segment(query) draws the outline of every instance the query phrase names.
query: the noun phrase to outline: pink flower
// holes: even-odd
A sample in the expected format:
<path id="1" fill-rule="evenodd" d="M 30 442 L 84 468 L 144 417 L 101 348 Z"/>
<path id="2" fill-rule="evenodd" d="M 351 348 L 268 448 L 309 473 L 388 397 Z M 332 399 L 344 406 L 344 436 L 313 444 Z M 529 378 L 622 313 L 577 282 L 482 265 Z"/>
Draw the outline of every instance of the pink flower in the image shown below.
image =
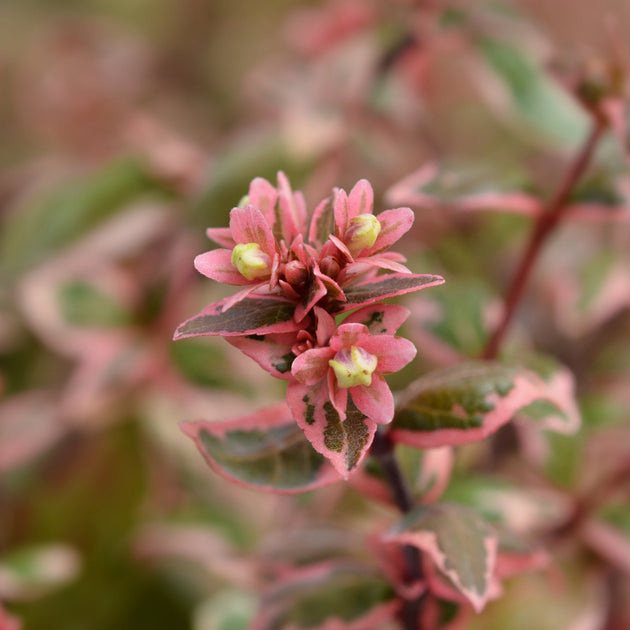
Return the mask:
<path id="1" fill-rule="evenodd" d="M 209 228 L 208 236 L 224 247 L 196 256 L 195 266 L 201 273 L 222 283 L 246 287 L 227 300 L 222 306 L 224 310 L 253 294 L 283 297 L 295 303 L 294 319 L 300 323 L 317 304 L 333 312 L 343 310 L 342 306 L 347 300 L 343 289 L 367 277 L 375 276 L 378 270 L 411 274 L 403 264 L 404 257 L 399 254 L 383 252 L 412 226 L 414 215 L 409 208 L 386 210 L 377 216 L 373 216 L 373 190 L 366 180 L 359 181 L 348 195 L 342 189 L 335 189 L 332 207 L 328 200 L 322 201 L 314 211 L 307 233 L 306 208 L 301 192 L 293 192 L 285 175 L 279 172 L 277 189 L 261 177 L 253 180 L 243 206 L 233 208 L 230 214 L 230 228 Z"/>
<path id="2" fill-rule="evenodd" d="M 351 315 L 338 327 L 325 346 L 306 350 L 293 361 L 291 372 L 297 383 L 289 385 L 289 397 L 294 399 L 296 391 L 303 396 L 324 384 L 328 392 L 328 397 L 343 420 L 350 395 L 358 410 L 376 422 L 385 423 L 392 421 L 394 413 L 394 403 L 392 393 L 383 376 L 400 370 L 412 360 L 416 353 L 416 348 L 409 340 L 392 335 L 390 331 L 385 334 L 370 334 L 368 327 L 361 323 L 355 323 L 365 317 L 363 309 Z M 392 307 L 383 305 L 378 308 L 383 312 L 391 311 Z"/>
<path id="3" fill-rule="evenodd" d="M 398 371 L 410 362 L 416 354 L 416 348 L 409 340 L 392 335 L 410 313 L 402 306 L 381 304 L 363 308 L 353 313 L 335 330 L 333 317 L 318 309 L 318 345 L 299 354 L 292 363 L 291 374 L 295 380 L 288 382 L 287 401 L 296 421 L 316 450 L 328 457 L 338 471 L 344 476 L 359 463 L 371 444 L 377 423 L 389 423 L 394 417 L 394 402 L 392 393 L 383 375 Z"/>

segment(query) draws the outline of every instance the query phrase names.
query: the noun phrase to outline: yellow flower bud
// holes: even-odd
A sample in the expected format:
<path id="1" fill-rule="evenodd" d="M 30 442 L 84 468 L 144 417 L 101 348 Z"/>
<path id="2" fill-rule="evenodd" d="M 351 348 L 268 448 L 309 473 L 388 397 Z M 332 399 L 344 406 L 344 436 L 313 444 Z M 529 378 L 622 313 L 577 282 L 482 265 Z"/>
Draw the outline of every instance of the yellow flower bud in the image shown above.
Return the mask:
<path id="1" fill-rule="evenodd" d="M 359 385 L 363 385 L 367 386 L 371 385 L 372 375 L 376 368 L 378 360 L 376 356 L 372 355 L 362 348 L 355 346 L 351 346 L 350 349 L 343 349 L 336 353 L 335 358 L 329 361 L 329 366 L 333 368 L 337 381 L 338 386 L 342 388 L 347 388 Z"/>
<path id="2" fill-rule="evenodd" d="M 345 235 L 345 242 L 353 256 L 358 254 L 364 249 L 372 246 L 375 242 L 381 230 L 381 225 L 377 218 L 371 214 L 361 214 L 352 218 Z"/>
<path id="3" fill-rule="evenodd" d="M 264 279 L 271 277 L 271 263 L 270 258 L 260 247 L 257 243 L 249 243 L 245 244 L 237 244 L 234 248 L 232 252 L 231 262 L 247 280 Z"/>

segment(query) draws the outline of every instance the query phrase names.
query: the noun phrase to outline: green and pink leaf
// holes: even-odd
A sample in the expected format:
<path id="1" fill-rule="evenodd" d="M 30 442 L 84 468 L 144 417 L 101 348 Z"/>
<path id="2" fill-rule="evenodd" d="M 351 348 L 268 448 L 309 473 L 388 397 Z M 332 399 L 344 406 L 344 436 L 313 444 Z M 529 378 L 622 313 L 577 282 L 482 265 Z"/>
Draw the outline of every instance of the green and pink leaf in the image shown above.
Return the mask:
<path id="1" fill-rule="evenodd" d="M 428 555 L 436 566 L 466 598 L 477 612 L 482 610 L 490 594 L 497 558 L 497 536 L 487 523 L 472 508 L 452 503 L 441 503 L 417 508 L 405 515 L 388 533 L 388 540 L 416 547 Z"/>
<path id="2" fill-rule="evenodd" d="M 426 274 L 393 273 L 368 279 L 344 288 L 344 291 L 347 301 L 338 305 L 338 312 L 344 312 L 360 306 L 365 306 L 382 300 L 399 296 L 427 288 L 443 284 L 444 280 L 441 276 Z"/>
<path id="3" fill-rule="evenodd" d="M 253 334 L 245 336 L 227 336 L 226 340 L 245 354 L 254 360 L 271 375 L 282 380 L 291 380 L 291 369 L 295 356 L 291 349 L 296 339 L 296 333 L 286 333 L 284 334 L 275 334 L 259 335 Z"/>
<path id="4" fill-rule="evenodd" d="M 341 414 L 331 400 L 327 381 L 324 379 L 317 384 L 310 386 L 295 382 L 289 384 L 287 392 L 287 402 L 296 421 L 315 450 L 329 460 L 340 475 L 347 479 L 349 475 L 361 462 L 366 455 L 372 442 L 376 428 L 376 422 L 358 409 L 351 396 L 346 396 L 346 405 L 345 414 Z"/>
<path id="5" fill-rule="evenodd" d="M 552 405 L 571 418 L 569 427 L 574 428 L 576 419 L 576 409 L 572 400 L 566 396 L 559 396 L 540 376 L 525 368 L 505 366 L 494 362 L 472 361 L 429 373 L 411 384 L 401 399 L 392 427 L 392 436 L 396 441 L 420 448 L 430 448 L 449 445 L 455 445 L 482 440 L 513 418 L 516 413 L 534 403 Z"/>
<path id="6" fill-rule="evenodd" d="M 203 335 L 237 336 L 257 334 L 285 333 L 299 330 L 301 326 L 294 321 L 295 304 L 274 296 L 251 296 L 245 298 L 228 308 L 225 306 L 230 303 L 231 297 L 209 305 L 201 312 L 179 325 L 175 332 L 174 339 L 178 339 Z"/>
<path id="7" fill-rule="evenodd" d="M 287 572 L 263 597 L 261 609 L 250 628 L 254 630 L 274 630 L 281 628 L 320 630 L 362 630 L 381 627 L 394 617 L 400 605 L 388 583 L 371 567 L 347 561 L 343 561 L 321 563 Z"/>
<path id="8" fill-rule="evenodd" d="M 192 439 L 210 467 L 228 480 L 259 490 L 281 493 L 296 493 L 308 491 L 338 481 L 339 477 L 321 455 L 315 452 L 300 429 L 296 425 L 286 404 L 282 403 L 243 417 L 221 422 L 198 421 L 184 422 L 180 427 Z"/>

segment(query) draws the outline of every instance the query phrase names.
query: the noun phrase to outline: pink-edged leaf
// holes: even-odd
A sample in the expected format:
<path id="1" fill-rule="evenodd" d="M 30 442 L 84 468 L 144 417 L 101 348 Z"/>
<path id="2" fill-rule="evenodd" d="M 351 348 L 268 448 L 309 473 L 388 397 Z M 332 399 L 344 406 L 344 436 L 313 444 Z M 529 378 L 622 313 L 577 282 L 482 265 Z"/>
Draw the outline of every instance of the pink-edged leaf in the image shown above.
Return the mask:
<path id="1" fill-rule="evenodd" d="M 454 449 L 450 447 L 440 447 L 442 448 L 427 449 L 423 454 L 419 476 L 416 484 L 421 494 L 421 499 L 422 503 L 432 503 L 438 500 L 442 495 L 448 486 L 450 481 L 451 475 L 455 462 L 455 458 Z"/>
<path id="2" fill-rule="evenodd" d="M 365 456 L 372 442 L 376 428 L 376 422 L 363 414 L 353 402 L 351 396 L 347 396 L 347 404 L 344 420 L 331 401 L 327 382 L 324 380 L 313 386 L 306 386 L 299 383 L 289 383 L 287 394 L 287 402 L 296 421 L 315 449 L 329 460 L 340 475 L 347 479 L 350 473 L 355 469 Z"/>
<path id="3" fill-rule="evenodd" d="M 296 493 L 303 492 L 335 482 L 340 478 L 321 455 L 315 452 L 295 422 L 287 405 L 283 403 L 269 407 L 247 416 L 221 422 L 196 421 L 182 423 L 182 429 L 195 443 L 207 462 L 217 473 L 230 480 L 260 490 L 282 493 Z"/>
<path id="4" fill-rule="evenodd" d="M 339 238 L 343 238 L 348 227 L 349 222 L 348 211 L 348 198 L 347 194 L 343 189 L 335 188 L 333 196 L 333 209 L 334 217 L 335 235 Z"/>
<path id="5" fill-rule="evenodd" d="M 334 230 L 334 217 L 330 198 L 326 198 L 319 203 L 312 215 L 308 238 L 311 243 L 316 244 L 320 246 L 324 244 L 329 236 Z"/>
<path id="6" fill-rule="evenodd" d="M 389 298 L 406 294 L 426 288 L 440 285 L 444 283 L 444 279 L 440 276 L 427 274 L 414 274 L 394 273 L 365 280 L 343 289 L 348 302 L 340 304 L 338 310 L 342 312 Z"/>
<path id="7" fill-rule="evenodd" d="M 212 240 L 223 247 L 232 250 L 236 244 L 232 234 L 231 228 L 221 227 L 219 228 L 208 228 L 206 231 L 206 235 Z"/>
<path id="8" fill-rule="evenodd" d="M 416 208 L 431 209 L 446 207 L 464 211 L 477 211 L 484 210 L 509 212 L 531 216 L 537 216 L 542 210 L 542 202 L 529 192 L 531 184 L 526 175 L 515 173 L 507 173 L 493 172 L 491 168 L 441 165 L 431 163 L 422 167 L 396 184 L 387 191 L 386 198 L 391 204 L 407 204 Z M 500 188 L 496 182 L 503 184 Z"/>
<path id="9" fill-rule="evenodd" d="M 305 232 L 306 218 L 306 207 L 304 199 L 300 192 L 293 192 L 288 179 L 283 172 L 278 172 L 278 204 L 280 216 L 280 223 L 282 230 L 282 236 L 289 245 L 295 237 Z"/>
<path id="10" fill-rule="evenodd" d="M 358 258 L 355 262 L 359 264 L 364 263 L 371 265 L 371 267 L 388 271 L 399 273 L 412 273 L 410 269 L 405 265 L 395 260 L 388 256 L 383 255 L 381 256 L 372 256 L 368 258 Z"/>
<path id="11" fill-rule="evenodd" d="M 411 312 L 408 309 L 400 305 L 384 304 L 372 304 L 372 305 L 359 309 L 349 315 L 344 319 L 344 323 L 358 323 L 366 326 L 371 335 L 385 334 L 390 335 L 394 334 L 406 320 Z"/>
<path id="12" fill-rule="evenodd" d="M 295 356 L 291 350 L 296 338 L 295 333 L 281 334 L 234 336 L 225 337 L 228 342 L 256 361 L 259 365 L 273 376 L 280 379 L 291 380 L 291 369 Z"/>
<path id="13" fill-rule="evenodd" d="M 381 229 L 376 240 L 372 246 L 361 252 L 361 257 L 367 257 L 383 251 L 401 238 L 412 227 L 415 217 L 413 211 L 407 207 L 386 210 L 376 216 L 381 226 Z"/>
<path id="14" fill-rule="evenodd" d="M 244 208 L 234 207 L 230 213 L 230 228 L 236 242 L 241 243 L 257 243 L 266 254 L 273 258 L 276 252 L 275 241 L 272 231 L 261 211 L 251 205 L 248 205 Z"/>
<path id="15" fill-rule="evenodd" d="M 179 325 L 174 336 L 175 340 L 183 338 L 205 335 L 218 335 L 225 336 L 292 332 L 301 328 L 293 319 L 295 308 L 294 304 L 285 300 L 271 296 L 265 297 L 247 297 L 226 310 L 225 304 L 230 298 L 225 299 L 209 305 L 201 312 Z"/>
<path id="16" fill-rule="evenodd" d="M 327 288 L 322 279 L 321 274 L 317 274 L 313 271 L 310 275 L 310 283 L 309 288 L 304 297 L 301 303 L 296 306 L 295 313 L 295 317 L 296 321 L 300 321 L 308 314 L 318 301 L 322 299 L 328 293 Z"/>
<path id="17" fill-rule="evenodd" d="M 269 182 L 265 178 L 257 177 L 251 181 L 249 188 L 249 202 L 261 211 L 269 226 L 273 227 L 275 219 L 275 206 L 278 194 L 276 188 Z"/>
<path id="18" fill-rule="evenodd" d="M 205 276 L 222 283 L 232 285 L 247 285 L 252 284 L 252 281 L 246 279 L 236 268 L 232 263 L 232 251 L 227 249 L 216 249 L 204 253 L 197 256 L 194 261 L 195 269 Z"/>
<path id="19" fill-rule="evenodd" d="M 443 503 L 419 507 L 405 515 L 388 533 L 388 539 L 417 547 L 428 555 L 439 569 L 470 602 L 478 613 L 483 608 L 488 597 L 497 557 L 497 535 L 475 510 L 458 504 Z"/>
<path id="20" fill-rule="evenodd" d="M 374 194 L 371 184 L 365 179 L 360 179 L 353 187 L 348 196 L 348 219 L 350 220 L 360 214 L 372 214 L 374 202 Z"/>
<path id="21" fill-rule="evenodd" d="M 545 390 L 538 399 L 519 410 L 518 416 L 529 421 L 533 421 L 540 428 L 566 434 L 573 434 L 578 430 L 581 424 L 581 418 L 575 395 L 575 380 L 573 374 L 565 367 L 551 362 L 542 372 L 534 369 L 544 382 Z"/>
<path id="22" fill-rule="evenodd" d="M 451 367 L 434 371 L 422 377 L 411 384 L 401 399 L 392 427 L 392 436 L 396 441 L 420 448 L 429 448 L 467 443 L 483 439 L 511 420 L 518 411 L 536 401 L 546 401 L 558 405 L 559 399 L 553 396 L 547 383 L 536 374 L 523 368 L 504 366 L 495 362 L 471 361 Z"/>
<path id="23" fill-rule="evenodd" d="M 347 261 L 353 261 L 353 257 L 350 251 L 344 242 L 339 238 L 332 234 L 329 237 L 330 242 L 334 244 L 341 254 L 345 257 Z"/>
<path id="24" fill-rule="evenodd" d="M 297 630 L 362 630 L 381 627 L 394 616 L 400 605 L 387 581 L 371 567 L 348 561 L 336 561 L 317 564 L 287 572 L 264 596 L 259 614 L 250 626 L 250 630 L 276 630 L 282 628 Z"/>

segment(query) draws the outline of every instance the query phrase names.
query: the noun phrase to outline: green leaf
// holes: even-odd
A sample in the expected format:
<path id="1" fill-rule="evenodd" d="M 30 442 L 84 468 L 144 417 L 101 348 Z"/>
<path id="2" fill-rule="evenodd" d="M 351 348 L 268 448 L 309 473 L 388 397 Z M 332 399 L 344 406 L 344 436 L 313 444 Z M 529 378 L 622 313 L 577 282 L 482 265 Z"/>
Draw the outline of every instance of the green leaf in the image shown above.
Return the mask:
<path id="1" fill-rule="evenodd" d="M 16 208 L 6 221 L 0 233 L 0 266 L 6 273 L 11 274 L 42 261 L 53 253 L 68 245 L 114 214 L 124 209 L 126 205 L 135 199 L 148 194 L 164 197 L 170 192 L 134 160 L 119 160 L 108 165 L 95 173 L 67 183 L 47 195 L 23 207 Z"/>
<path id="2" fill-rule="evenodd" d="M 284 493 L 304 492 L 336 481 L 340 478 L 321 455 L 315 451 L 293 419 L 285 403 L 261 410 L 249 416 L 222 422 L 197 421 L 182 423 L 182 429 L 193 440 L 208 463 L 215 471 L 232 481 L 261 490 Z"/>
<path id="3" fill-rule="evenodd" d="M 288 301 L 273 297 L 260 298 L 254 297 L 248 297 L 225 309 L 224 305 L 229 298 L 209 305 L 203 311 L 181 324 L 177 329 L 174 336 L 175 340 L 190 337 L 205 335 L 218 335 L 222 336 L 260 334 L 291 332 L 301 327 L 293 321 L 295 305 Z"/>
<path id="4" fill-rule="evenodd" d="M 127 311 L 110 296 L 96 287 L 85 282 L 77 281 L 66 283 L 59 287 L 58 297 L 60 304 L 62 319 L 72 325 L 82 327 L 118 327 L 131 323 L 131 314 Z"/>
<path id="5" fill-rule="evenodd" d="M 502 81 L 511 99 L 512 113 L 524 133 L 530 131 L 526 138 L 545 140 L 556 146 L 574 148 L 587 134 L 589 123 L 588 116 L 571 95 L 545 73 L 544 69 L 525 52 L 519 49 L 509 42 L 483 37 L 477 41 L 478 48 L 489 67 Z"/>
<path id="6" fill-rule="evenodd" d="M 495 567 L 497 548 L 497 538 L 495 533 L 473 509 L 458 504 L 444 503 L 419 507 L 405 515 L 389 532 L 388 539 L 417 547 L 430 556 L 438 568 L 471 603 L 477 612 L 483 608 L 487 600 L 490 583 Z"/>
<path id="7" fill-rule="evenodd" d="M 579 424 L 579 416 L 571 393 L 572 381 L 567 382 L 568 374 L 563 372 L 559 381 L 547 382 L 526 368 L 505 366 L 495 362 L 473 361 L 431 372 L 411 384 L 401 399 L 392 426 L 392 437 L 397 441 L 421 448 L 461 444 L 484 439 L 508 421 L 520 410 L 535 401 L 548 401 L 564 413 L 569 420 L 565 422 L 555 414 L 548 428 L 568 432 L 575 430 Z"/>
<path id="8" fill-rule="evenodd" d="M 345 628 L 379 628 L 386 621 L 391 619 L 398 605 L 388 584 L 377 572 L 367 566 L 346 562 L 342 562 L 317 565 L 291 572 L 269 592 L 263 601 L 261 612 L 252 625 L 252 630 L 280 630 L 288 627 L 297 630 L 320 628 L 330 619 L 336 619 L 335 628 L 341 630 Z"/>

